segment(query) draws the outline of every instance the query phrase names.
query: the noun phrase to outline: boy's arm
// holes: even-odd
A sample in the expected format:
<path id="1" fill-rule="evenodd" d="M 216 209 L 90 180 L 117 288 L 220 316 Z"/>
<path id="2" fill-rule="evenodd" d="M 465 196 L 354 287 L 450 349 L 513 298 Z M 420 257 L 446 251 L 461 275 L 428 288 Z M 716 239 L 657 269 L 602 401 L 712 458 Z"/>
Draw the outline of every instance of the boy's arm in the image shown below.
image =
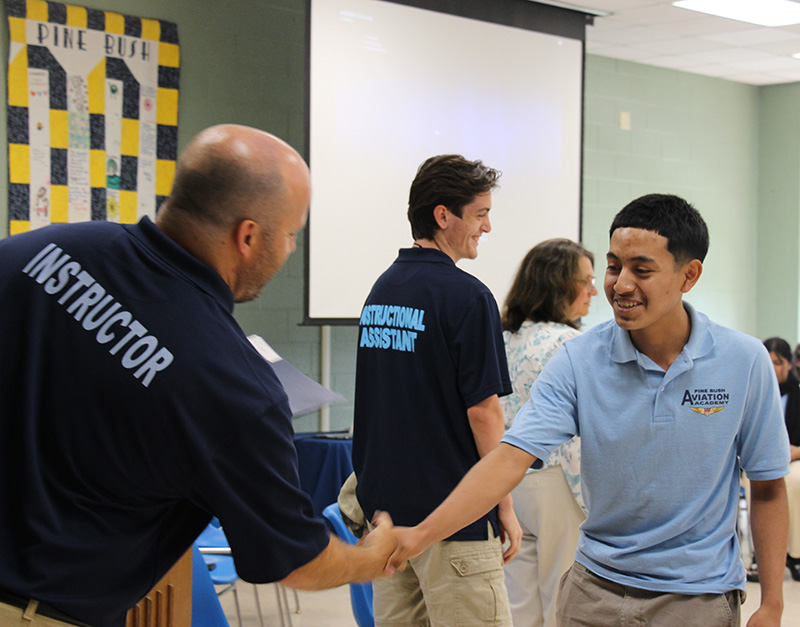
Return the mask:
<path id="1" fill-rule="evenodd" d="M 448 537 L 488 512 L 520 482 L 536 458 L 523 450 L 506 443 L 501 443 L 473 466 L 444 502 L 416 527 L 404 529 L 396 529 L 398 545 L 389 562 L 390 568 L 401 566 L 406 560 L 419 554 L 434 544 Z"/>
<path id="2" fill-rule="evenodd" d="M 761 589 L 761 605 L 747 623 L 748 627 L 779 627 L 783 608 L 783 579 L 788 539 L 788 504 L 784 478 L 767 481 L 750 481 L 751 528 L 758 566 Z"/>

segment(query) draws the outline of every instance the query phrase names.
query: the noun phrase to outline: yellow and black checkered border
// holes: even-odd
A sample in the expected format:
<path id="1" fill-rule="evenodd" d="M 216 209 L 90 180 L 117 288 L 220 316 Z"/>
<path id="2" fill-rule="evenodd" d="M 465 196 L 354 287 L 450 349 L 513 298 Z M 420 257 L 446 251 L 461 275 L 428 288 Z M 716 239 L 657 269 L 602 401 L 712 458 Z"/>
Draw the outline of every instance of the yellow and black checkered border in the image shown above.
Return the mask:
<path id="1" fill-rule="evenodd" d="M 23 44 L 23 48 L 14 59 L 9 58 L 8 84 L 9 106 L 28 107 L 26 32 L 25 19 L 47 22 L 49 14 L 48 3 L 44 0 L 25 0 L 25 17 L 8 16 L 10 42 Z M 134 18 L 141 23 L 141 39 L 157 42 L 159 46 L 159 67 L 179 69 L 180 65 L 180 44 L 161 41 L 161 21 L 147 18 Z M 178 89 L 158 86 L 156 95 L 157 125 L 177 127 L 178 117 Z M 9 142 L 9 183 L 30 184 L 29 145 Z M 50 223 L 68 222 L 68 185 L 50 185 Z M 68 132 L 67 111 L 50 110 L 50 147 L 68 149 Z M 170 193 L 176 166 L 175 159 L 156 159 L 156 196 L 165 197 Z M 132 157 L 138 156 L 139 120 L 123 118 L 121 154 Z M 131 223 L 137 222 L 138 193 L 134 191 L 120 189 L 120 222 Z M 105 151 L 91 150 L 90 155 L 90 185 L 94 188 L 105 188 Z M 64 5 L 66 13 L 66 25 L 75 28 L 88 28 L 88 10 L 84 6 Z M 102 11 L 105 19 L 105 33 L 125 35 L 125 16 L 112 11 Z M 10 219 L 9 232 L 13 234 L 30 230 L 30 220 Z M 98 176 L 98 163 L 102 165 Z"/>

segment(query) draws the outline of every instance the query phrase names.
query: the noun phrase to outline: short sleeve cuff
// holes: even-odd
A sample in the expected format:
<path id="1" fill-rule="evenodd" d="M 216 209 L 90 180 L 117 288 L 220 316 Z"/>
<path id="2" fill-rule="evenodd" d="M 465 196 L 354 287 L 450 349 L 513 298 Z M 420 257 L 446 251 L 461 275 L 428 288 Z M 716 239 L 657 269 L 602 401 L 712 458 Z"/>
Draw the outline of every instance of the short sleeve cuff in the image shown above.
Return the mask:
<path id="1" fill-rule="evenodd" d="M 745 469 L 745 471 L 749 480 L 760 481 L 768 481 L 782 478 L 789 474 L 789 464 L 778 469 L 762 470 L 749 470 Z"/>
<path id="2" fill-rule="evenodd" d="M 539 458 L 545 465 L 547 463 L 550 453 L 551 452 L 539 446 L 533 445 L 525 440 L 507 431 L 501 440 L 501 442 L 511 445 Z"/>
<path id="3" fill-rule="evenodd" d="M 468 408 L 478 404 L 491 396 L 496 395 L 500 398 L 506 396 L 511 393 L 511 387 L 509 383 L 503 382 L 497 382 L 465 398 L 465 403 Z"/>

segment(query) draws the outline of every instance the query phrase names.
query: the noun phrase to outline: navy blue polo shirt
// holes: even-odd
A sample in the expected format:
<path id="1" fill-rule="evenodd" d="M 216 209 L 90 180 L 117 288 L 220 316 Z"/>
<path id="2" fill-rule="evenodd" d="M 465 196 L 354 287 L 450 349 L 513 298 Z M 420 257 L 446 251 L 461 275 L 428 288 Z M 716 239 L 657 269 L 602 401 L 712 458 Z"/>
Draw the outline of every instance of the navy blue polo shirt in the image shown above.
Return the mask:
<path id="1" fill-rule="evenodd" d="M 488 288 L 474 277 L 456 267 L 451 258 L 435 249 L 402 249 L 393 265 L 377 280 L 363 308 L 359 324 L 354 423 L 353 461 L 358 480 L 357 497 L 368 518 L 377 510 L 388 511 L 397 525 L 416 525 L 438 506 L 479 458 L 466 410 L 495 394 L 503 396 L 511 391 L 497 303 Z M 488 519 L 497 533 L 497 518 L 496 510 L 453 535 L 452 540 L 486 540 Z"/>
<path id="2" fill-rule="evenodd" d="M 232 316 L 233 296 L 217 272 L 181 249 L 146 218 L 137 225 L 124 226 L 103 222 L 53 226 L 0 241 L 0 459 L 0 589 L 45 602 L 80 620 L 99 626 L 124 624 L 125 613 L 151 588 L 185 551 L 214 514 L 222 521 L 241 577 L 256 582 L 278 581 L 322 552 L 330 539 L 322 521 L 314 518 L 311 503 L 299 486 L 288 400 L 270 365 L 254 350 Z"/>

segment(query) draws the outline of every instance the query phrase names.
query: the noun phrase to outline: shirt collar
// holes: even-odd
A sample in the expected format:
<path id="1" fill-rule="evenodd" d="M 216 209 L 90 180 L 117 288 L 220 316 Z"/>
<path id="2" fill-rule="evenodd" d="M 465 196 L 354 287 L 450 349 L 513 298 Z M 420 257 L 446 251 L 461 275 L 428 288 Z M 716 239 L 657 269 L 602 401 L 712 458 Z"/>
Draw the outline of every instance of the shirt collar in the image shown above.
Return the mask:
<path id="1" fill-rule="evenodd" d="M 196 258 L 170 238 L 145 215 L 136 225 L 124 225 L 129 234 L 174 271 L 219 302 L 230 314 L 235 306 L 233 295 L 229 287 L 218 273 L 212 267 Z"/>
<path id="2" fill-rule="evenodd" d="M 416 262 L 444 263 L 455 267 L 455 263 L 450 256 L 437 249 L 432 248 L 414 247 L 412 248 L 405 248 L 399 250 L 397 261 L 402 262 L 412 261 Z"/>
<path id="3" fill-rule="evenodd" d="M 693 360 L 708 354 L 714 346 L 714 339 L 710 329 L 708 317 L 698 311 L 685 300 L 682 304 L 689 315 L 691 320 L 691 331 L 689 340 L 682 350 Z M 639 353 L 632 342 L 628 331 L 622 328 L 613 321 L 613 331 L 609 353 L 612 360 L 619 363 L 623 363 L 631 361 L 637 361 Z"/>

